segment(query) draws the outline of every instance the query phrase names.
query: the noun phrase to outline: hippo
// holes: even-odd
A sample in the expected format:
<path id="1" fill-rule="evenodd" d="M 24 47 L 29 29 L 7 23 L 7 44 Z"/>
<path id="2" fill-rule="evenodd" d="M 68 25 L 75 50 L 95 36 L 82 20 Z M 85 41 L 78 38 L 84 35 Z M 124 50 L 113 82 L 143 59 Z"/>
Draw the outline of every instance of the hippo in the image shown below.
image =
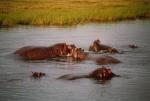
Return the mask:
<path id="1" fill-rule="evenodd" d="M 96 63 L 100 65 L 114 64 L 122 63 L 121 62 L 121 61 L 113 57 L 109 56 L 103 56 L 96 58 Z"/>
<path id="2" fill-rule="evenodd" d="M 65 43 L 58 43 L 56 44 L 55 44 L 51 46 L 47 47 L 31 46 L 26 46 L 19 49 L 14 52 L 16 54 L 20 56 L 24 59 L 29 60 L 43 60 L 51 58 L 60 57 L 71 57 L 75 59 L 83 59 L 84 55 L 84 53 L 82 49 L 78 48 L 74 45 L 68 45 Z"/>
<path id="3" fill-rule="evenodd" d="M 138 48 L 138 46 L 133 44 L 129 44 L 128 47 L 134 49 Z"/>
<path id="4" fill-rule="evenodd" d="M 40 78 L 46 75 L 45 73 L 39 72 L 32 72 L 32 77 L 36 78 Z"/>
<path id="5" fill-rule="evenodd" d="M 56 57 L 60 56 L 67 55 L 67 50 L 68 48 L 66 44 L 64 43 L 58 43 L 60 44 L 56 44 L 52 46 L 48 47 L 34 46 L 26 46 L 19 49 L 15 51 L 15 55 L 16 54 L 24 58 L 24 59 L 31 60 L 41 60 L 46 59 L 50 57 Z M 65 51 L 66 53 L 63 52 Z"/>
<path id="6" fill-rule="evenodd" d="M 113 77 L 118 77 L 120 76 L 115 74 L 111 71 L 112 70 L 106 67 L 102 66 L 103 67 L 100 67 L 87 74 L 81 75 L 77 75 L 69 74 L 58 77 L 57 79 L 73 80 L 74 80 L 82 78 L 91 78 L 97 80 L 108 80 L 112 78 Z"/>
<path id="7" fill-rule="evenodd" d="M 70 53 L 71 53 L 70 56 L 73 60 L 85 60 L 86 59 L 88 54 L 86 54 L 82 48 L 73 48 Z"/>
<path id="8" fill-rule="evenodd" d="M 91 46 L 90 44 L 89 51 L 97 52 L 101 52 L 102 50 L 102 52 L 115 53 L 119 53 L 119 51 L 115 48 L 105 45 L 101 44 L 100 40 L 95 40 Z"/>

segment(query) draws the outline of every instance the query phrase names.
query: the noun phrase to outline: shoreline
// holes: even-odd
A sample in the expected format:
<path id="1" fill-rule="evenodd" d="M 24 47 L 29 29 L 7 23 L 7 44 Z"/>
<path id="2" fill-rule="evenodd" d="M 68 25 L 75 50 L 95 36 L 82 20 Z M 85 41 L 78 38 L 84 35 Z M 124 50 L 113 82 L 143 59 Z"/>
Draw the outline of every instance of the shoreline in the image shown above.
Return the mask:
<path id="1" fill-rule="evenodd" d="M 91 23 L 102 24 L 107 23 L 105 24 L 110 23 L 115 23 L 126 22 L 130 21 L 128 22 L 132 21 L 141 20 L 146 21 L 150 21 L 150 17 L 147 17 L 143 18 L 130 18 L 119 20 L 114 20 L 110 21 L 106 20 L 100 21 L 101 20 L 97 21 L 96 20 L 94 21 L 90 21 L 86 22 L 86 21 L 81 23 L 71 24 L 21 24 L 7 25 L 0 25 L 0 28 L 9 28 L 19 26 L 27 26 L 42 27 L 54 27 L 52 26 L 59 27 L 72 27 L 80 25 L 90 24 Z"/>

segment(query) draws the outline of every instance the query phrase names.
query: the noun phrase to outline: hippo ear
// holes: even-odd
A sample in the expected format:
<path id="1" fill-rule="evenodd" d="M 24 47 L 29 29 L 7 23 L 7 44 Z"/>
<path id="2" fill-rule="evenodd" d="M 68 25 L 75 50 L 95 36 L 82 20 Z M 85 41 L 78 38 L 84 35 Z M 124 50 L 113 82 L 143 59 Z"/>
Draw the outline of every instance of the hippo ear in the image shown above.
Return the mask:
<path id="1" fill-rule="evenodd" d="M 96 40 L 95 41 L 95 42 L 100 43 L 102 42 L 98 39 Z"/>

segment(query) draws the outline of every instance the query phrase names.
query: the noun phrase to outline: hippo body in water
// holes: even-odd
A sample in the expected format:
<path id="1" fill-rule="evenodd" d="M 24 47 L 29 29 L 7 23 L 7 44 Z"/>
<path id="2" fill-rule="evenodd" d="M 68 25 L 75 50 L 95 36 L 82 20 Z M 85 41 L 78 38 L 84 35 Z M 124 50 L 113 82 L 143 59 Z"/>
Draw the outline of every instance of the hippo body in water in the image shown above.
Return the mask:
<path id="1" fill-rule="evenodd" d="M 81 75 L 74 75 L 70 74 L 64 75 L 59 77 L 58 79 L 73 80 L 79 79 L 82 78 L 91 78 L 97 80 L 108 80 L 112 78 L 113 77 L 118 77 L 120 76 L 115 74 L 111 71 L 112 70 L 107 68 L 103 66 L 101 67 L 96 69 L 90 73 L 89 74 Z"/>
<path id="2" fill-rule="evenodd" d="M 113 57 L 109 56 L 101 56 L 103 57 L 96 58 L 96 63 L 100 65 L 114 64 L 117 64 L 122 62 L 117 59 Z"/>
<path id="3" fill-rule="evenodd" d="M 16 51 L 15 50 L 15 54 L 17 54 L 25 59 L 30 60 L 41 60 L 50 58 L 55 57 L 63 56 L 67 55 L 69 50 L 66 44 L 64 43 L 58 43 L 60 44 L 56 44 L 52 46 L 48 47 L 31 46 L 26 46 L 21 48 Z"/>
<path id="4" fill-rule="evenodd" d="M 77 49 L 75 45 L 68 45 L 65 43 L 59 43 L 57 44 L 56 44 L 52 46 L 46 47 L 30 46 L 26 46 L 19 49 L 15 51 L 15 55 L 16 54 L 27 60 L 42 60 L 51 58 L 60 57 L 72 57 L 74 59 L 82 59 L 86 56 L 85 55 L 82 49 L 78 48 Z"/>
<path id="5" fill-rule="evenodd" d="M 101 52 L 102 51 L 103 52 L 114 53 L 118 53 L 120 52 L 116 49 L 106 45 L 101 44 L 100 40 L 95 40 L 91 46 L 89 47 L 89 51 L 97 52 Z"/>

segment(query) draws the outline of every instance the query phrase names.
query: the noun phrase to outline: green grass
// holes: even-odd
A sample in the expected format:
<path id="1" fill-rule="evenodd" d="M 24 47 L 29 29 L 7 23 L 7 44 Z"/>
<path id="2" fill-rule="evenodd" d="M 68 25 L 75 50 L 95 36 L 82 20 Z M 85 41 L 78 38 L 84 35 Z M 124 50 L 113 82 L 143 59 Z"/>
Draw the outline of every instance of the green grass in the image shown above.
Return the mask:
<path id="1" fill-rule="evenodd" d="M 150 18 L 150 0 L 0 0 L 0 26 L 11 26 L 20 24 L 23 25 L 75 25 L 80 23 L 97 22 L 108 22 L 124 20 L 133 19 Z"/>

